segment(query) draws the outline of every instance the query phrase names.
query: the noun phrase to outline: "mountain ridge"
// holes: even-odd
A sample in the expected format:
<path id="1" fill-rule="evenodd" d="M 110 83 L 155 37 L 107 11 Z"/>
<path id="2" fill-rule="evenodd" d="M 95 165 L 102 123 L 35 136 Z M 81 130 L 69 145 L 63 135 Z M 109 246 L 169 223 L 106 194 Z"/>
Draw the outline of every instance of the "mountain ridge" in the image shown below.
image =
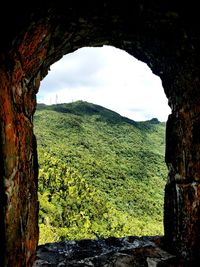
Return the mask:
<path id="1" fill-rule="evenodd" d="M 97 238 L 112 236 L 121 237 L 127 235 L 151 235 L 164 233 L 162 224 L 163 210 L 164 186 L 167 173 L 164 161 L 165 133 L 165 123 L 159 122 L 156 118 L 143 122 L 135 122 L 123 117 L 117 113 L 98 105 L 82 101 L 66 104 L 61 104 L 49 106 L 38 104 L 34 119 L 34 130 L 37 138 L 39 162 L 40 167 L 39 171 L 40 229 L 40 243 L 50 242 L 66 239 Z"/>
<path id="2" fill-rule="evenodd" d="M 128 123 L 136 125 L 137 122 L 142 122 L 140 121 L 136 121 L 125 116 L 123 116 L 116 112 L 110 109 L 104 107 L 100 105 L 85 101 L 81 100 L 80 100 L 68 103 L 63 103 L 57 104 L 47 105 L 43 103 L 38 103 L 37 106 L 37 110 L 47 109 L 56 111 L 64 113 L 71 113 L 77 115 L 82 115 L 86 114 L 91 115 L 96 115 L 107 116 L 111 119 L 117 120 L 123 120 Z M 163 123 L 156 118 L 151 118 L 153 119 L 145 120 L 145 122 L 156 123 Z"/>

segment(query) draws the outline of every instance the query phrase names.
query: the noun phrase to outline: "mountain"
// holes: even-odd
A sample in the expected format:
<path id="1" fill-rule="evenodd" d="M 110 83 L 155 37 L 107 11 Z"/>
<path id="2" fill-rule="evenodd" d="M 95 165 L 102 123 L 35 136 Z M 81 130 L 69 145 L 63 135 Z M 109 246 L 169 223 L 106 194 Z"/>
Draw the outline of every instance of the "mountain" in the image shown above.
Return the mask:
<path id="1" fill-rule="evenodd" d="M 98 105 L 82 101 L 65 104 L 51 105 L 38 104 L 34 119 L 34 130 L 37 138 L 39 165 L 39 190 L 40 212 L 39 216 L 40 234 L 40 243 L 51 242 L 66 239 L 98 238 L 112 236 L 120 237 L 130 235 L 155 235 L 163 233 L 163 210 L 164 188 L 167 175 L 167 171 L 164 161 L 165 137 L 165 122 L 159 122 L 156 118 L 143 122 L 137 122 L 124 117 L 115 112 Z"/>

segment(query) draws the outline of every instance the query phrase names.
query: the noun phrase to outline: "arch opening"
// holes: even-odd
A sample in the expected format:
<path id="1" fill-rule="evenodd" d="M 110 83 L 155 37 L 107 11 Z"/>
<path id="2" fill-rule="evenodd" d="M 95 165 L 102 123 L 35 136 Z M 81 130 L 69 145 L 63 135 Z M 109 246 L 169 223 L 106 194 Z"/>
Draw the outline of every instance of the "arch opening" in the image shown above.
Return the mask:
<path id="1" fill-rule="evenodd" d="M 30 5 L 26 12 L 18 4 L 11 17 L 7 16 L 10 10 L 9 4 L 5 7 L 8 12 L 2 18 L 2 27 L 8 18 L 13 20 L 9 31 L 9 35 L 2 39 L 1 62 L 0 72 L 1 76 L 0 90 L 1 134 L 1 167 L 3 208 L 1 208 L 1 226 L 5 234 L 6 245 L 1 257 L 1 261 L 5 261 L 7 266 L 31 266 L 37 245 L 38 232 L 37 225 L 37 157 L 35 139 L 33 133 L 32 117 L 35 109 L 35 95 L 39 87 L 40 80 L 45 76 L 50 65 L 64 55 L 82 46 L 112 44 L 124 49 L 148 64 L 154 72 L 161 77 L 172 111 L 167 124 L 166 162 L 169 170 L 168 181 L 165 190 L 165 242 L 171 250 L 188 260 L 199 259 L 200 244 L 199 217 L 200 204 L 199 199 L 199 137 L 199 83 L 199 32 L 198 28 L 196 6 L 194 5 L 187 9 L 171 2 L 166 4 L 155 1 L 148 3 L 135 2 L 133 8 L 121 3 L 114 3 L 105 1 L 85 6 L 68 3 L 62 3 L 50 1 L 36 7 Z"/>
<path id="2" fill-rule="evenodd" d="M 104 47 L 102 48 L 83 48 L 83 52 L 73 58 L 73 54 L 61 64 L 50 71 L 51 76 L 38 95 L 38 109 L 35 116 L 36 137 L 38 135 L 40 172 L 39 184 L 40 214 L 41 243 L 66 239 L 95 238 L 113 236 L 119 237 L 131 235 L 163 235 L 163 210 L 164 186 L 166 182 L 167 171 L 164 160 L 165 137 L 165 121 L 167 117 L 167 102 L 159 90 L 163 90 L 160 81 L 153 82 L 149 77 L 153 76 L 148 67 L 123 51 L 112 47 Z M 146 104 L 152 100 L 159 99 L 163 97 L 162 106 L 165 100 L 166 110 L 161 114 L 160 107 L 150 112 L 150 107 Z M 143 99 L 143 111 L 138 105 L 139 97 Z M 136 88 L 139 96 L 135 92 L 130 96 L 131 91 L 128 87 Z M 152 103 L 153 109 L 155 109 L 156 103 Z M 120 104 L 124 107 L 120 112 Z M 48 106 L 42 105 L 43 100 Z M 159 119 L 154 119 L 156 114 Z M 134 107 L 137 112 L 133 112 Z M 48 238 L 47 228 L 49 232 Z"/>

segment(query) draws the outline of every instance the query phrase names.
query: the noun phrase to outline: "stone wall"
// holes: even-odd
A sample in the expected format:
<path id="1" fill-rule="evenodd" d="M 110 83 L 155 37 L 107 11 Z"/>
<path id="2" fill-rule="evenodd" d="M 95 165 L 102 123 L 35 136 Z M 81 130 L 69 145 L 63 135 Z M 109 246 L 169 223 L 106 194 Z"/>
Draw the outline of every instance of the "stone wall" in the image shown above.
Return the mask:
<path id="1" fill-rule="evenodd" d="M 118 2 L 114 1 L 86 1 L 82 2 L 72 1 L 53 1 L 35 1 L 25 6 L 20 0 L 11 5 L 8 1 L 1 10 L 0 27 L 2 35 L 0 55 L 0 114 L 1 118 L 0 123 L 0 197 L 0 223 L 5 243 L 0 254 L 2 266 L 16 267 L 23 266 L 31 266 L 33 261 L 38 239 L 37 215 L 38 211 L 37 192 L 37 153 L 32 120 L 36 102 L 36 94 L 39 88 L 40 82 L 48 72 L 50 65 L 66 54 L 84 46 L 100 46 L 104 44 L 108 44 L 125 50 L 137 58 L 147 63 L 154 73 L 160 76 L 172 110 L 167 125 L 166 150 L 166 162 L 169 169 L 169 175 L 165 193 L 165 216 L 164 221 L 166 246 L 187 259 L 195 259 L 199 257 L 200 213 L 199 200 L 200 196 L 199 183 L 200 154 L 199 121 L 200 93 L 199 89 L 200 57 L 200 36 L 197 7 L 193 5 L 187 6 L 182 2 L 180 6 L 172 1 L 133 1 L 131 7 L 129 1 Z"/>

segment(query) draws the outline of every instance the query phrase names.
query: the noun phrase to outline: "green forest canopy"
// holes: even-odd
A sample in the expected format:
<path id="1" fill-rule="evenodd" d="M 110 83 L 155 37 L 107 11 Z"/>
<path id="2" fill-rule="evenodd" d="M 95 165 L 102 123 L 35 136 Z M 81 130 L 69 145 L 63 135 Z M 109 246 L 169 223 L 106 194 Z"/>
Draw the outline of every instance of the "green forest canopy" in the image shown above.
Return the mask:
<path id="1" fill-rule="evenodd" d="M 39 192 L 40 210 L 39 215 L 40 237 L 40 244 L 68 239 L 99 238 L 111 236 L 120 237 L 130 235 L 158 235 L 163 234 L 163 210 L 164 188 L 167 175 L 167 170 L 164 161 L 165 139 L 165 122 L 159 122 L 156 118 L 143 122 L 137 122 L 121 116 L 115 112 L 94 104 L 82 101 L 72 102 L 72 103 L 47 106 L 39 103 L 34 118 L 34 130 L 37 138 L 39 162 Z"/>

